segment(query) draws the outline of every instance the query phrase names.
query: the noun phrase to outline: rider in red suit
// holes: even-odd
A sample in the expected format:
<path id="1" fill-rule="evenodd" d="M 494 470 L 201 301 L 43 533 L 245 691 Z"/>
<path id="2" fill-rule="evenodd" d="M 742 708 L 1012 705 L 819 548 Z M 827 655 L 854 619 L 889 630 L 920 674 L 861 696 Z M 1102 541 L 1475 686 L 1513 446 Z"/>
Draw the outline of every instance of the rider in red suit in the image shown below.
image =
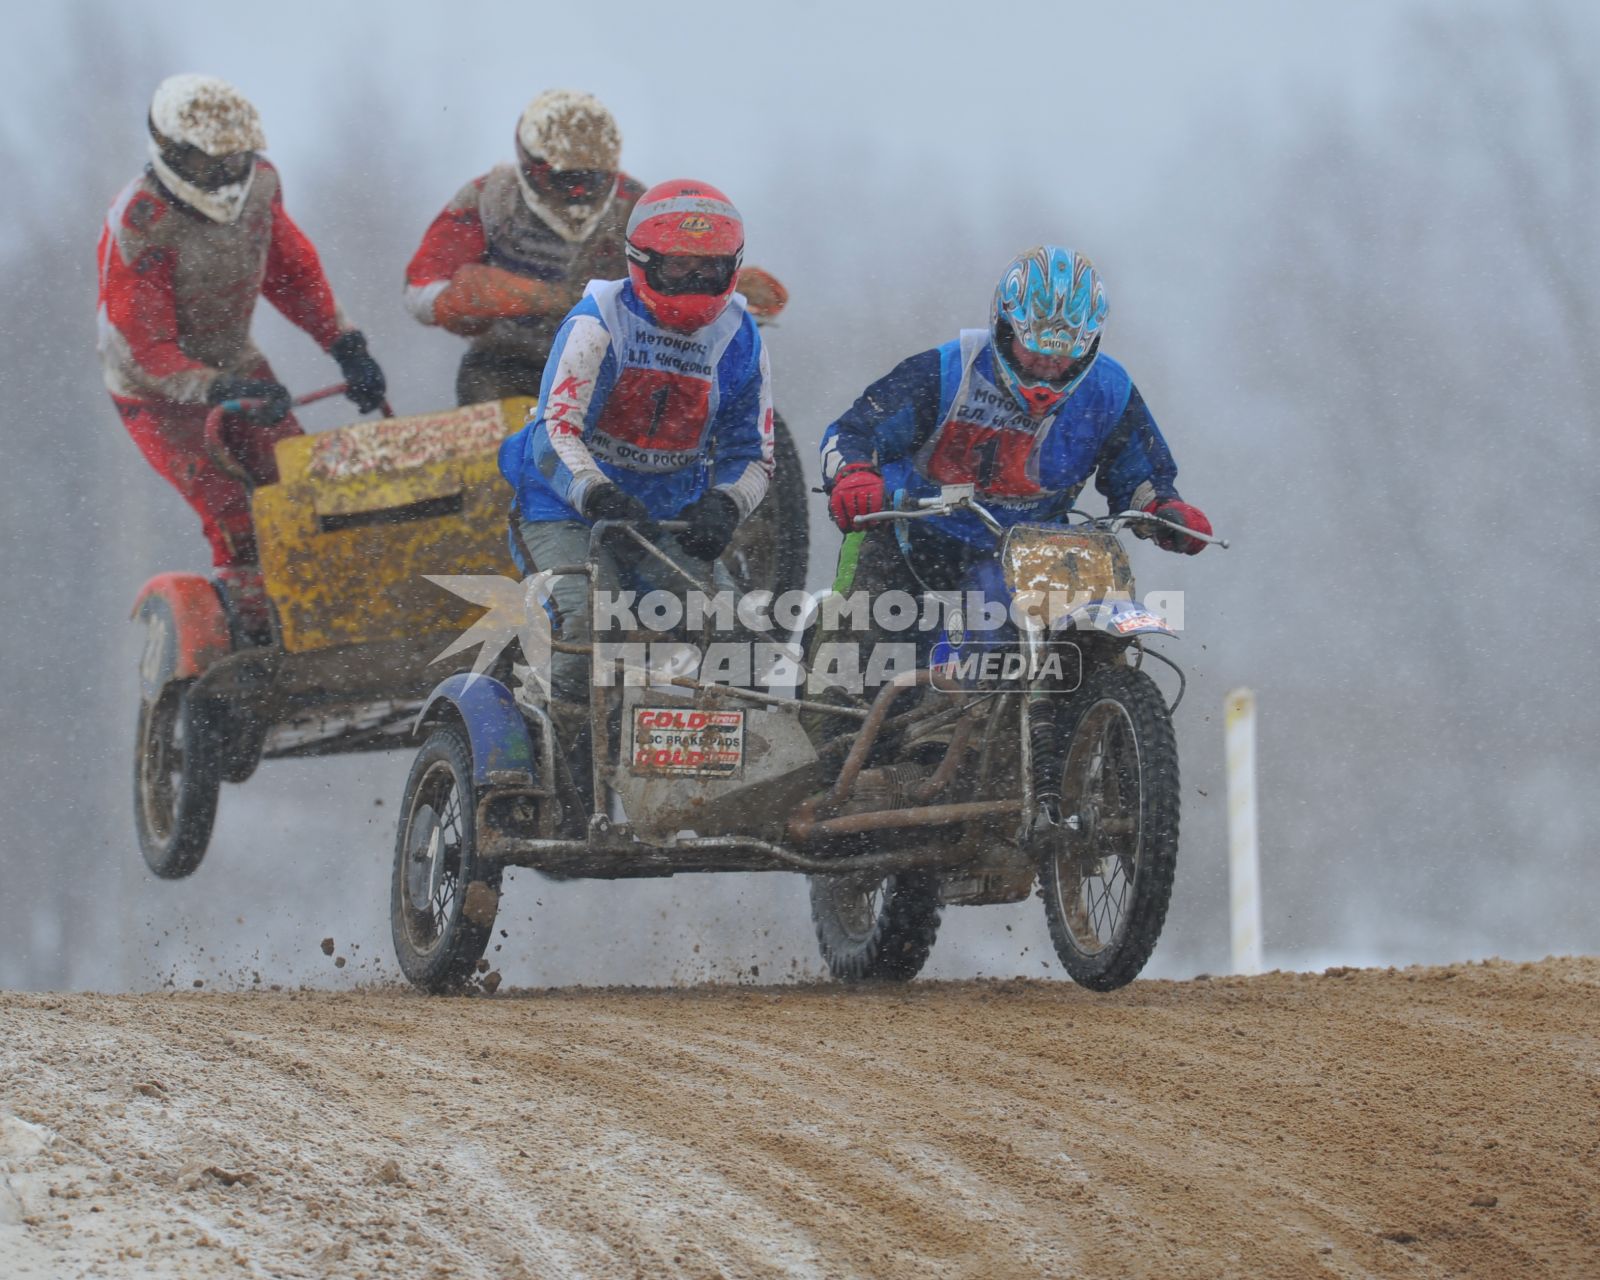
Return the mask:
<path id="1" fill-rule="evenodd" d="M 519 119 L 515 141 L 517 163 L 499 165 L 464 185 L 428 227 L 406 271 L 406 305 L 416 319 L 470 339 L 457 375 L 457 403 L 465 404 L 520 395 L 537 396 L 555 334 L 591 280 L 615 280 L 629 273 L 624 251 L 625 228 L 644 187 L 620 169 L 621 134 L 611 113 L 592 95 L 570 90 L 546 90 L 531 101 Z M 761 268 L 746 266 L 738 280 L 751 312 L 761 320 L 776 315 L 788 298 L 781 284 Z"/>
<path id="2" fill-rule="evenodd" d="M 224 588 L 257 580 L 255 542 L 246 486 L 207 455 L 202 430 L 211 406 L 241 398 L 266 401 L 255 423 L 238 423 L 228 443 L 256 484 L 276 480 L 274 444 L 302 431 L 288 410 L 290 398 L 249 336 L 250 317 L 260 294 L 339 362 L 351 398 L 364 413 L 380 406 L 386 393 L 383 374 L 334 297 L 313 246 L 284 210 L 276 168 L 257 154 L 266 144 L 255 109 L 237 90 L 212 76 L 178 75 L 161 82 L 151 103 L 151 164 L 115 199 L 98 244 L 98 342 L 106 385 L 134 442 L 154 468 L 174 486 L 199 515 Z"/>
<path id="3" fill-rule="evenodd" d="M 406 306 L 418 320 L 470 339 L 457 378 L 457 401 L 463 404 L 515 395 L 536 395 L 554 334 L 591 279 L 615 279 L 627 273 L 623 250 L 624 228 L 644 187 L 619 169 L 621 138 L 614 118 L 596 98 L 576 91 L 552 90 L 539 94 L 522 113 L 516 133 L 517 165 L 499 165 L 465 185 L 431 223 L 406 270 Z"/>

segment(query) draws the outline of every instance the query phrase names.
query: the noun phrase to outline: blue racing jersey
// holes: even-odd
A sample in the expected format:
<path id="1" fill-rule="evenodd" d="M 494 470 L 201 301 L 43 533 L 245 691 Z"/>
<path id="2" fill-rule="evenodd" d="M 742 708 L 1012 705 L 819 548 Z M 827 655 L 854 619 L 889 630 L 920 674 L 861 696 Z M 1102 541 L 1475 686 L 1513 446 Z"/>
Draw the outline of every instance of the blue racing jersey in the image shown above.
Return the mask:
<path id="1" fill-rule="evenodd" d="M 995 378 L 995 352 L 986 330 L 968 330 L 956 340 L 908 358 L 871 386 L 824 433 L 822 444 L 823 479 L 830 488 L 841 467 L 852 462 L 876 463 L 891 496 L 900 489 L 912 496 L 933 496 L 946 484 L 974 484 L 985 507 L 1005 526 L 1058 520 L 1072 505 L 1091 475 L 1113 511 L 1143 507 L 1156 498 L 1177 497 L 1175 462 L 1148 408 L 1122 365 L 1101 354 L 1071 394 L 1043 417 L 1035 420 Z M 994 538 L 971 512 L 965 511 L 919 523 L 978 546 L 993 546 Z"/>
<path id="2" fill-rule="evenodd" d="M 772 402 L 768 361 L 756 326 L 739 294 L 713 324 L 686 335 L 657 325 L 627 281 L 592 282 L 556 334 L 536 405 L 526 426 L 503 442 L 498 455 L 501 472 L 516 491 L 517 508 L 533 522 L 579 520 L 584 498 L 593 486 L 609 480 L 640 500 L 656 519 L 670 519 L 713 486 L 731 496 L 745 519 L 764 497 L 773 467 Z"/>

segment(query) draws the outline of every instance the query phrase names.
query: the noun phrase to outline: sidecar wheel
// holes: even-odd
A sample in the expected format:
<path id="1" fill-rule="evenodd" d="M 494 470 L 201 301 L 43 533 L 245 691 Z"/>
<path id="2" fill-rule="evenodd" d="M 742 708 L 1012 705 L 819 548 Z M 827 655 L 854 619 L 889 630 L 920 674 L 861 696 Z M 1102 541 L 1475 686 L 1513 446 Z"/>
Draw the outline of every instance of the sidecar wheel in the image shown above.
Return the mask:
<path id="1" fill-rule="evenodd" d="M 1061 809 L 1064 825 L 1051 829 L 1041 861 L 1040 881 L 1051 937 L 1060 960 L 1074 981 L 1095 991 L 1111 991 L 1134 979 L 1147 962 L 1160 936 L 1171 895 L 1178 846 L 1180 803 L 1178 759 L 1170 715 L 1158 687 L 1146 673 L 1123 667 L 1110 667 L 1091 673 L 1067 710 L 1069 730 L 1064 757 Z"/>
<path id="2" fill-rule="evenodd" d="M 469 747 L 454 727 L 441 727 L 426 739 L 411 769 L 402 799 L 391 888 L 391 932 L 401 970 L 414 985 L 436 994 L 460 986 L 471 976 L 492 935 L 501 884 L 501 867 L 480 862 L 476 844 L 474 787 Z"/>
<path id="3" fill-rule="evenodd" d="M 161 688 L 154 700 L 141 700 L 136 729 L 133 777 L 133 797 L 137 838 L 146 864 L 156 876 L 167 879 L 185 878 L 199 866 L 207 849 L 214 824 L 221 781 L 220 762 L 213 729 L 204 712 L 203 700 L 191 697 L 192 680 L 173 681 Z"/>
<path id="4" fill-rule="evenodd" d="M 905 872 L 890 876 L 848 875 L 809 877 L 812 917 L 822 957 L 834 978 L 849 982 L 879 980 L 905 981 L 914 978 L 926 962 L 937 935 L 941 914 L 938 877 L 929 872 Z"/>

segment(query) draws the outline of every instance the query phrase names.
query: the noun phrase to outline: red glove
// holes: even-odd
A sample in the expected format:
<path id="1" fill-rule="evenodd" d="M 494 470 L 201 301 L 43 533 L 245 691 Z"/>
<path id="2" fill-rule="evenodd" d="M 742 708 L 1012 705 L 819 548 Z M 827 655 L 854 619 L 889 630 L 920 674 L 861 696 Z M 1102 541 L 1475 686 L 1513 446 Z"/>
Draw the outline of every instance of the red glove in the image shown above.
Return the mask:
<path id="1" fill-rule="evenodd" d="M 830 494 L 829 509 L 831 517 L 841 530 L 849 532 L 853 529 L 856 517 L 882 511 L 885 505 L 885 487 L 881 476 L 870 462 L 854 462 L 844 466 L 836 478 Z"/>
<path id="2" fill-rule="evenodd" d="M 1175 498 L 1157 498 L 1141 509 L 1146 513 L 1181 524 L 1197 533 L 1212 535 L 1213 528 L 1205 514 L 1197 507 Z M 1162 526 L 1153 525 L 1135 529 L 1136 533 L 1150 538 L 1163 549 L 1192 555 L 1199 554 L 1207 544 L 1199 539 L 1187 537 L 1175 530 Z"/>

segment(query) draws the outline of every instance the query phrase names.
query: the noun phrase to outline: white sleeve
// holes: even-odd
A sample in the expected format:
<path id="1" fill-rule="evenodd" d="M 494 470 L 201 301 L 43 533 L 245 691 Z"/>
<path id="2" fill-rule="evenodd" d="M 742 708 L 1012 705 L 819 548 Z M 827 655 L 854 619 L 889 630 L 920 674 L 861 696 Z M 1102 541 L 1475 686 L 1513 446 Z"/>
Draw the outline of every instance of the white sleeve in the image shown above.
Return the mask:
<path id="1" fill-rule="evenodd" d="M 408 285 L 405 291 L 405 304 L 407 309 L 414 318 L 426 325 L 435 325 L 434 305 L 437 298 L 450 284 L 450 280 L 438 280 L 422 285 Z"/>
<path id="2" fill-rule="evenodd" d="M 764 499 L 774 471 L 774 436 L 771 371 L 765 345 L 760 350 L 758 369 L 759 384 L 757 414 L 757 425 L 760 435 L 760 457 L 747 463 L 733 480 L 719 482 L 717 488 L 730 496 L 737 506 L 741 522 L 749 517 Z"/>
<path id="3" fill-rule="evenodd" d="M 538 408 L 551 450 L 571 477 L 566 487 L 565 500 L 580 512 L 588 490 L 606 480 L 585 442 L 590 410 L 600 373 L 612 341 L 602 321 L 591 315 L 574 316 L 556 352 L 554 369 L 545 376 L 549 389 Z"/>

